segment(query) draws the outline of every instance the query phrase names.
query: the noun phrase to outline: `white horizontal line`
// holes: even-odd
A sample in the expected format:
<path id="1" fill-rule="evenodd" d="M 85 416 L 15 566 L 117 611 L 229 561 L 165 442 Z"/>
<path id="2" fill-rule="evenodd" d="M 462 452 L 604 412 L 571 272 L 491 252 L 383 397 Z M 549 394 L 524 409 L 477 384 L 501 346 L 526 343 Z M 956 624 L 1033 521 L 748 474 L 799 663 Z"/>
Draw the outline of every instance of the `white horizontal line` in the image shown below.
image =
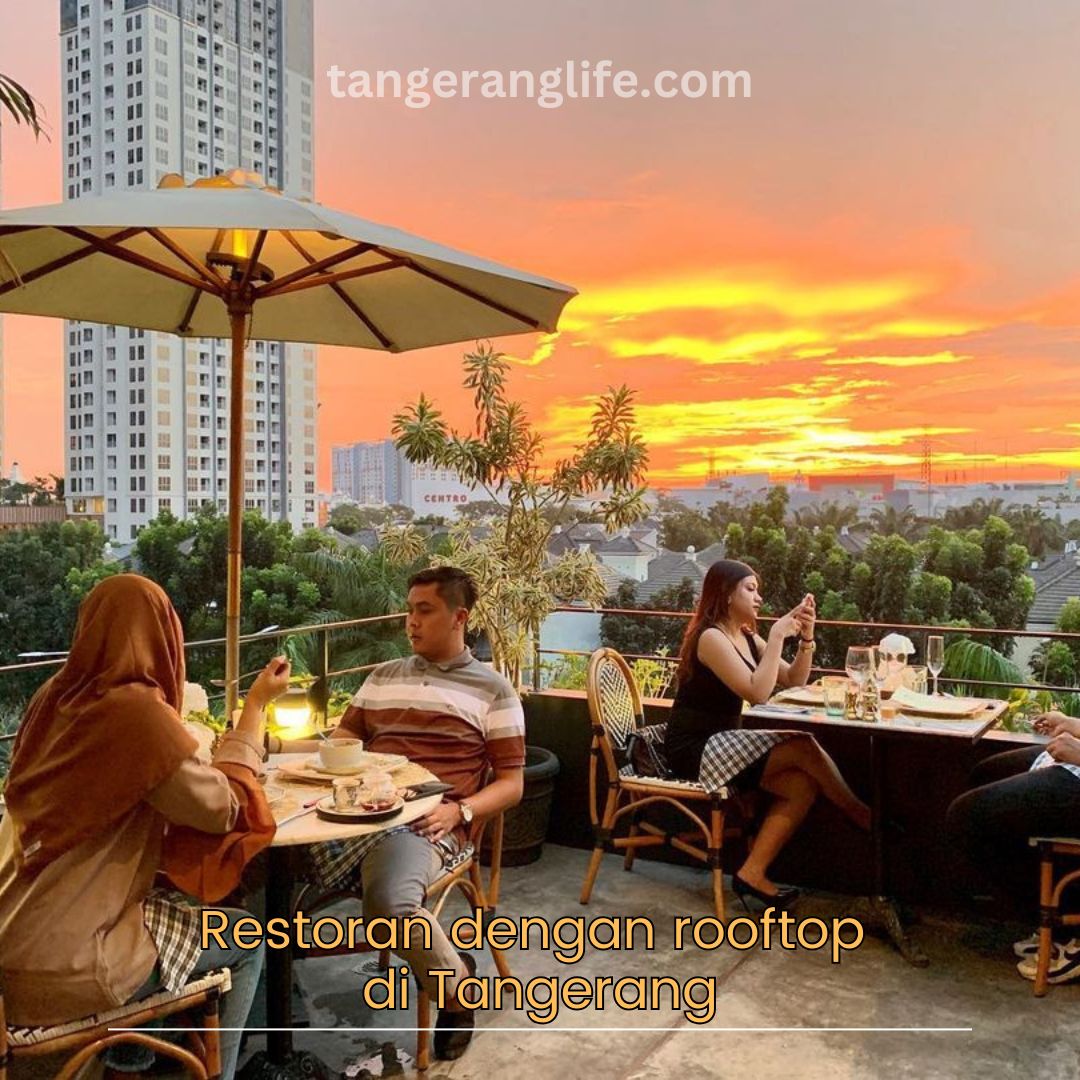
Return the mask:
<path id="1" fill-rule="evenodd" d="M 526 1027 L 506 1027 L 500 1026 L 477 1029 L 476 1033 L 520 1032 L 605 1032 L 609 1033 L 652 1032 L 679 1033 L 683 1031 L 698 1031 L 718 1033 L 972 1033 L 973 1027 L 858 1027 L 723 1027 L 698 1025 L 682 1028 L 671 1026 L 647 1027 L 554 1027 L 539 1024 Z M 209 1031 L 259 1033 L 355 1033 L 359 1032 L 402 1033 L 433 1032 L 435 1027 L 424 1029 L 404 1027 L 338 1027 L 275 1028 L 231 1027 L 205 1028 L 179 1027 L 156 1027 L 154 1032 L 205 1032 Z M 109 1027 L 109 1032 L 130 1032 L 144 1030 L 140 1028 Z"/>

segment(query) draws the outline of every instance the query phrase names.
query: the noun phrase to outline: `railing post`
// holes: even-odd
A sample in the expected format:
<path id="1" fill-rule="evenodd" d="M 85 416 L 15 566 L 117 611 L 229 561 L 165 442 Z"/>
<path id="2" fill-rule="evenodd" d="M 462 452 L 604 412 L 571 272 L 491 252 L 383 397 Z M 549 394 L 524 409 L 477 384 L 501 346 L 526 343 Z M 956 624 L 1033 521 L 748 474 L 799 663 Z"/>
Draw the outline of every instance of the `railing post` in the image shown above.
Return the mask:
<path id="1" fill-rule="evenodd" d="M 330 667 L 329 662 L 329 631 L 322 627 L 317 636 L 317 643 L 315 655 L 315 680 L 309 692 L 318 725 L 324 729 L 328 723 L 328 709 L 330 693 L 329 678 Z"/>
<path id="2" fill-rule="evenodd" d="M 532 639 L 533 651 L 532 678 L 532 687 L 535 692 L 539 692 L 541 688 L 540 647 L 540 637 L 539 632 L 535 632 Z"/>

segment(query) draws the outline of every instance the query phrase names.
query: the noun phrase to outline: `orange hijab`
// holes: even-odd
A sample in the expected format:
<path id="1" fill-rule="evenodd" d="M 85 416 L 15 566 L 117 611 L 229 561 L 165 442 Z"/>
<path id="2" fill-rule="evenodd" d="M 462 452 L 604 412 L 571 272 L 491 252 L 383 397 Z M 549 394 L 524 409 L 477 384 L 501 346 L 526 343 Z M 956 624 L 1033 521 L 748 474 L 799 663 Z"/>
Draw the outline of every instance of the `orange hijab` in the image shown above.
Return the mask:
<path id="1" fill-rule="evenodd" d="M 16 856 L 20 866 L 32 872 L 86 840 L 109 829 L 196 752 L 197 744 L 179 721 L 185 671 L 181 624 L 165 592 L 147 578 L 123 573 L 99 582 L 82 604 L 71 649 L 65 664 L 32 698 L 15 739 L 5 799 L 16 830 Z"/>

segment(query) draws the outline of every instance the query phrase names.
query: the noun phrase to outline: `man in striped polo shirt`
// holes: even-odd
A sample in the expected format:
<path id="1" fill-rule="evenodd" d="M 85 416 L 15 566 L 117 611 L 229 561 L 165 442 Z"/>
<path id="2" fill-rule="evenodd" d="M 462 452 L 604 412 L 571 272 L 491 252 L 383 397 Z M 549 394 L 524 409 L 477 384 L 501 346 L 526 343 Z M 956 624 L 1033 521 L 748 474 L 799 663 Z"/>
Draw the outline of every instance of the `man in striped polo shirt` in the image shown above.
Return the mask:
<path id="1" fill-rule="evenodd" d="M 520 701 L 510 681 L 475 659 L 465 645 L 466 623 L 478 597 L 475 583 L 463 570 L 444 566 L 420 571 L 409 580 L 406 628 L 414 655 L 377 666 L 357 692 L 332 737 L 359 737 L 372 752 L 403 754 L 453 787 L 435 809 L 412 824 L 357 840 L 322 845 L 311 852 L 323 884 L 339 888 L 351 881 L 361 888 L 365 918 L 419 916 L 430 923 L 432 948 L 406 947 L 397 952 L 433 997 L 438 983 L 428 973 L 431 969 L 456 970 L 458 980 L 476 968 L 470 955 L 457 953 L 439 924 L 424 908 L 425 890 L 464 849 L 472 819 L 490 817 L 520 802 L 523 790 L 524 718 Z M 461 1056 L 471 1038 L 474 1012 L 459 1006 L 455 996 L 440 1013 L 433 1044 L 437 1056 L 446 1060 Z M 456 990 L 456 978 L 446 984 Z"/>

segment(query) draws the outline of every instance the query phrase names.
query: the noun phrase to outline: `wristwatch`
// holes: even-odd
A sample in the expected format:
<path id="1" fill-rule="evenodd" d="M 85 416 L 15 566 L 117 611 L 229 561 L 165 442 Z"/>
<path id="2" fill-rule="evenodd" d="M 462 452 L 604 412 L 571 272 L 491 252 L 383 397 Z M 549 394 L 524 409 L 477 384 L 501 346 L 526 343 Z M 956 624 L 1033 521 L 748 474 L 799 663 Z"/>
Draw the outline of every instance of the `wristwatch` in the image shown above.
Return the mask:
<path id="1" fill-rule="evenodd" d="M 800 638 L 800 642 L 798 648 L 799 652 L 806 651 L 814 652 L 816 649 L 816 641 L 813 639 Z"/>
<path id="2" fill-rule="evenodd" d="M 461 800 L 458 804 L 461 815 L 462 823 L 469 826 L 472 822 L 474 817 L 474 811 L 470 804 L 465 800 Z"/>

